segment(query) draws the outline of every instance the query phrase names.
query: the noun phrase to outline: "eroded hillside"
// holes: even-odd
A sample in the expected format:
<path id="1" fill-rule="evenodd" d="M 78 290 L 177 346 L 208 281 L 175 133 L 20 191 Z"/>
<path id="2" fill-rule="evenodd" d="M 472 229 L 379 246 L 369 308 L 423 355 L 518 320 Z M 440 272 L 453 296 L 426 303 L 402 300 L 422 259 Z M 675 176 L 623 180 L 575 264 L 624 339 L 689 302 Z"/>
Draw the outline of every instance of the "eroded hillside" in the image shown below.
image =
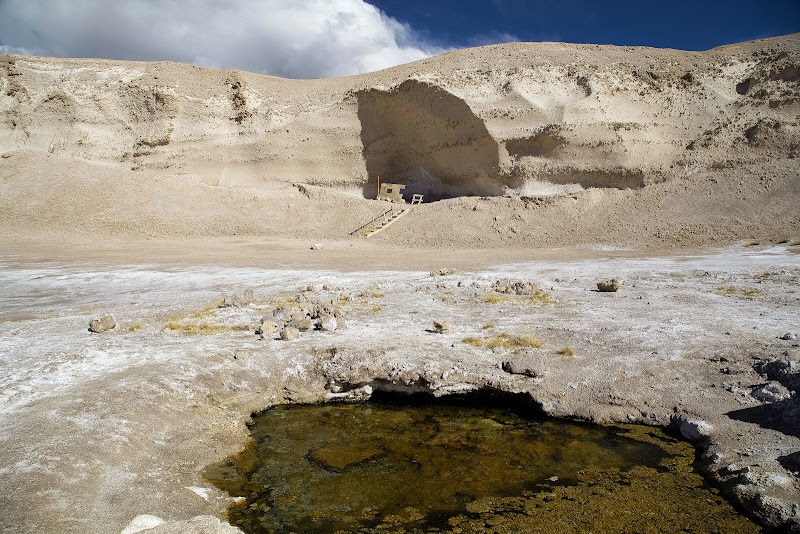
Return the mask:
<path id="1" fill-rule="evenodd" d="M 375 210 L 357 198 L 373 198 L 377 179 L 408 184 L 406 194 L 421 193 L 429 200 L 468 196 L 549 196 L 597 187 L 609 192 L 692 178 L 761 163 L 768 165 L 800 155 L 800 35 L 727 46 L 700 53 L 646 48 L 540 43 L 514 43 L 462 50 L 382 71 L 353 77 L 318 80 L 287 80 L 243 72 L 214 70 L 179 64 L 0 56 L 0 169 L 5 228 L 41 233 L 41 225 L 78 229 L 84 224 L 113 233 L 183 234 L 278 233 L 279 220 L 296 235 L 341 238 L 352 224 L 325 218 L 329 207 L 343 205 L 355 219 Z M 293 222 L 293 200 L 311 198 L 290 184 L 334 186 L 334 200 L 318 194 L 327 233 Z M 792 192 L 796 176 L 781 188 Z"/>

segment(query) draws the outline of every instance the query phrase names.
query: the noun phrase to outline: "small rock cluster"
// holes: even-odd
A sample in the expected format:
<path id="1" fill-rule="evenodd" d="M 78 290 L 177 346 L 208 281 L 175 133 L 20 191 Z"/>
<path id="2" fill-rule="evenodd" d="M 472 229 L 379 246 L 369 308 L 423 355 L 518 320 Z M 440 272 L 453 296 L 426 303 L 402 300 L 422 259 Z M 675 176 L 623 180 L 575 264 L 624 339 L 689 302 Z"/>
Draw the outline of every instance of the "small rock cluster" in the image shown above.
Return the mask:
<path id="1" fill-rule="evenodd" d="M 439 268 L 435 270 L 434 270 L 429 273 L 431 277 L 452 275 L 456 273 L 456 269 L 452 268 Z"/>
<path id="2" fill-rule="evenodd" d="M 541 290 L 537 284 L 528 281 L 504 279 L 500 279 L 495 281 L 491 287 L 497 293 L 523 295 L 534 295 Z"/>
<path id="3" fill-rule="evenodd" d="M 346 327 L 344 312 L 338 308 L 335 298 L 324 302 L 315 302 L 309 295 L 313 290 L 304 292 L 293 301 L 276 308 L 271 314 L 262 317 L 260 326 L 256 332 L 263 339 L 271 338 L 275 333 L 279 333 L 280 339 L 286 341 L 293 340 L 299 338 L 301 332 L 306 332 L 310 330 L 317 330 L 330 332 L 342 329 Z"/>
<path id="4" fill-rule="evenodd" d="M 615 292 L 619 290 L 620 284 L 618 279 L 613 278 L 605 281 L 601 281 L 597 283 L 597 287 L 600 292 Z"/>

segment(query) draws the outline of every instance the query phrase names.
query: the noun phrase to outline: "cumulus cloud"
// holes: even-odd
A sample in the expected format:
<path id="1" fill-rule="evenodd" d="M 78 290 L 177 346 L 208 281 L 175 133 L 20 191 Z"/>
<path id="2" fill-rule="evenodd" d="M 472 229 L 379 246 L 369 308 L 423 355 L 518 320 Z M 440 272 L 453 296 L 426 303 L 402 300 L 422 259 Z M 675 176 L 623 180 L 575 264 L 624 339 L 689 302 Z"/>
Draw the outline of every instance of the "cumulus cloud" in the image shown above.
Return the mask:
<path id="1" fill-rule="evenodd" d="M 91 57 L 138 60 L 174 60 L 207 67 L 239 69 L 292 78 L 314 78 L 347 75 L 377 70 L 431 56 L 446 50 L 424 41 L 409 27 L 361 0 L 0 0 L 0 50 L 61 57 Z"/>

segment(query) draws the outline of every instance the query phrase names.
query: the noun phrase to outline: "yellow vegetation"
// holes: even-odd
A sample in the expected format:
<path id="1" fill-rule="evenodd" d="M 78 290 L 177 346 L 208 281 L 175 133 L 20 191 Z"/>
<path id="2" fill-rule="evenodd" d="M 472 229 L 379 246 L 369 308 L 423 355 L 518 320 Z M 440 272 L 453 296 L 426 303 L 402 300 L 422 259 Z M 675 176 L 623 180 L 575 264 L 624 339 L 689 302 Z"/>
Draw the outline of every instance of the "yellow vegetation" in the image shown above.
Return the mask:
<path id="1" fill-rule="evenodd" d="M 534 335 L 529 334 L 523 335 L 513 335 L 507 332 L 501 334 L 496 336 L 485 336 L 484 338 L 472 337 L 463 338 L 462 342 L 469 345 L 477 347 L 485 346 L 489 348 L 501 347 L 505 349 L 538 348 L 542 348 L 543 344 L 541 340 Z"/>
<path id="2" fill-rule="evenodd" d="M 718 286 L 714 292 L 721 295 L 736 296 L 752 297 L 756 296 L 761 295 L 761 291 L 754 289 L 750 290 L 740 289 L 730 286 Z"/>
<path id="3" fill-rule="evenodd" d="M 225 325 L 211 324 L 205 321 L 198 323 L 193 323 L 171 320 L 164 325 L 166 329 L 184 334 L 199 335 L 211 335 L 220 333 L 226 330 Z"/>
<path id="4" fill-rule="evenodd" d="M 563 355 L 564 356 L 573 356 L 576 354 L 574 350 L 567 346 L 565 346 L 560 349 L 559 350 L 559 354 Z"/>
<path id="5" fill-rule="evenodd" d="M 496 294 L 486 292 L 486 302 L 490 304 L 496 304 L 508 301 L 509 297 L 500 296 Z"/>

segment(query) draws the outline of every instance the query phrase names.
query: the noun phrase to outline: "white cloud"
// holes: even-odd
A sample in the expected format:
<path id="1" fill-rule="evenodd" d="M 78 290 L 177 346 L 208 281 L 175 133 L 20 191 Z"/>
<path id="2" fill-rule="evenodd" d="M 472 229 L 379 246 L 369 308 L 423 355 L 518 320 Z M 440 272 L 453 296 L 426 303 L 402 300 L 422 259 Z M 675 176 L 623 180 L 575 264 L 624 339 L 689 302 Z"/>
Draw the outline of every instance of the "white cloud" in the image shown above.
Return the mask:
<path id="1" fill-rule="evenodd" d="M 376 70 L 420 59 L 445 51 L 421 40 L 410 27 L 399 22 L 362 0 L 0 0 L 0 50 L 17 51 L 46 56 L 178 61 L 216 68 L 234 68 L 293 78 L 311 78 L 347 75 Z"/>

